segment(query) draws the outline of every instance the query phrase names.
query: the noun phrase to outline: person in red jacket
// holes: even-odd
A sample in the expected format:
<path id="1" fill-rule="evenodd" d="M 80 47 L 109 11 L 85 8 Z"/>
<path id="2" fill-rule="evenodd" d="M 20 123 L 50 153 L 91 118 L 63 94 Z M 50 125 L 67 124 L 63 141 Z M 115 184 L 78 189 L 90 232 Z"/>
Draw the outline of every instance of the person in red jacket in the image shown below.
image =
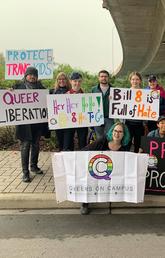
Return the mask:
<path id="1" fill-rule="evenodd" d="M 162 86 L 161 87 L 158 83 L 157 77 L 154 75 L 150 75 L 148 78 L 148 85 L 147 89 L 154 90 L 152 91 L 158 90 L 160 91 L 160 95 L 159 116 L 165 116 L 165 90 Z M 147 125 L 148 129 L 149 132 L 153 130 L 156 130 L 157 128 L 157 122 L 155 121 L 147 121 Z"/>
<path id="2" fill-rule="evenodd" d="M 86 146 L 87 142 L 88 128 L 86 127 L 83 127 L 79 128 L 75 128 L 67 129 L 66 131 L 67 139 L 66 146 L 65 150 L 68 150 L 73 151 L 74 149 L 74 139 L 75 133 L 77 133 L 78 141 L 78 149 L 81 149 Z M 82 75 L 78 72 L 73 72 L 70 77 L 71 89 L 66 93 L 71 94 L 78 94 L 83 93 L 83 91 L 81 87 L 82 79 Z"/>

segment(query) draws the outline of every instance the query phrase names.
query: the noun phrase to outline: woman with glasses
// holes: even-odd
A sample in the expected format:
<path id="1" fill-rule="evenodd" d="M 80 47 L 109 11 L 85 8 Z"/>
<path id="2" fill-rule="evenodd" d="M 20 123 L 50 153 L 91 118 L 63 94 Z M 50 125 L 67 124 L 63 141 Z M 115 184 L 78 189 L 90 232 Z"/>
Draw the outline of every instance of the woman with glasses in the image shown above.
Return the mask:
<path id="1" fill-rule="evenodd" d="M 105 151 L 109 150 L 114 151 L 127 151 L 128 149 L 128 144 L 130 140 L 130 136 L 129 131 L 126 125 L 120 122 L 117 122 L 110 128 L 106 136 L 104 136 L 101 138 L 83 148 L 82 151 L 89 151 L 98 150 Z M 82 203 L 81 208 L 81 214 L 83 215 L 87 215 L 89 212 L 88 203 Z"/>

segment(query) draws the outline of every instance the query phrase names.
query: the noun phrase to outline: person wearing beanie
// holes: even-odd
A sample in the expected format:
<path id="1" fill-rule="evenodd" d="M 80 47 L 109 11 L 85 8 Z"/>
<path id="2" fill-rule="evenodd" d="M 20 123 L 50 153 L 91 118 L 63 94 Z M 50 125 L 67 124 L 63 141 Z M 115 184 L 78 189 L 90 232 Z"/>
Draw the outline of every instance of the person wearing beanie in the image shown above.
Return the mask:
<path id="1" fill-rule="evenodd" d="M 34 67 L 28 67 L 26 70 L 25 74 L 24 75 L 25 78 L 27 75 L 34 75 L 37 79 L 38 77 L 38 70 Z"/>
<path id="2" fill-rule="evenodd" d="M 148 81 L 148 85 L 146 89 L 151 89 L 149 90 L 155 91 L 159 90 L 160 91 L 160 95 L 159 110 L 159 116 L 165 116 L 165 90 L 162 85 L 161 87 L 160 84 L 159 86 L 158 80 L 156 76 L 156 75 L 151 74 L 150 76 L 149 74 Z M 155 121 L 148 121 L 146 122 L 148 129 L 149 132 L 153 130 L 156 130 L 157 128 L 157 122 Z"/>
<path id="3" fill-rule="evenodd" d="M 30 158 L 30 167 L 32 172 L 36 174 L 43 174 L 42 170 L 38 167 L 39 148 L 39 144 L 40 138 L 43 133 L 45 129 L 45 123 L 41 123 L 39 124 L 33 124 L 17 125 L 16 128 L 16 138 L 20 140 L 21 160 L 23 176 L 23 182 L 29 182 L 31 181 L 30 177 L 29 164 L 29 156 Z M 28 67 L 25 73 L 23 80 L 19 83 L 16 84 L 11 87 L 15 90 L 20 90 L 25 89 L 23 90 L 32 89 L 45 89 L 42 84 L 38 80 L 38 70 L 34 67 Z M 30 155 L 30 150 L 31 152 L 31 158 Z"/>
<path id="4" fill-rule="evenodd" d="M 152 130 L 152 131 L 148 133 L 147 137 L 152 137 L 161 138 L 165 138 L 165 116 L 160 116 L 158 119 L 157 124 L 157 128 L 156 130 Z"/>
<path id="5" fill-rule="evenodd" d="M 88 128 L 86 127 L 81 127 L 79 128 L 72 128 L 66 129 L 66 133 L 65 131 L 66 136 L 66 140 L 64 148 L 65 151 L 73 151 L 74 149 L 74 138 L 76 133 L 77 133 L 78 143 L 78 148 L 79 150 L 86 146 L 87 142 Z M 81 87 L 82 81 L 83 80 L 82 75 L 78 72 L 75 71 L 70 75 L 70 79 L 71 89 L 66 93 L 71 94 L 80 94 L 84 93 Z"/>

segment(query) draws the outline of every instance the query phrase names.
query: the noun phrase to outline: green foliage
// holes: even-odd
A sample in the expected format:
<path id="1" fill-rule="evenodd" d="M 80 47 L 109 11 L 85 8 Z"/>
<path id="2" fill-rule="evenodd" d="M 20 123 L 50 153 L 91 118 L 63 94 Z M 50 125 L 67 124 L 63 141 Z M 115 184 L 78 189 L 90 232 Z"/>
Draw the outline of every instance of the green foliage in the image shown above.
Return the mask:
<path id="1" fill-rule="evenodd" d="M 129 79 L 128 81 L 128 76 L 118 77 L 114 77 L 116 76 L 112 77 L 111 82 L 112 86 L 118 88 L 129 88 L 130 86 Z"/>
<path id="2" fill-rule="evenodd" d="M 91 92 L 91 88 L 96 85 L 97 85 L 98 81 L 98 78 L 96 74 L 90 74 L 89 72 L 81 70 L 80 68 L 73 68 L 68 64 L 61 64 L 54 70 L 53 75 L 53 79 L 49 80 L 42 80 L 43 85 L 47 88 L 49 89 L 54 87 L 54 83 L 58 73 L 60 72 L 64 72 L 65 73 L 69 76 L 73 71 L 77 71 L 81 73 L 83 77 L 82 88 L 86 93 Z M 15 143 L 15 127 L 11 127 L 7 126 L 8 127 L 0 127 L 0 149 L 5 148 L 10 145 L 14 143 Z M 9 80 L 5 80 L 5 60 L 3 54 L 0 53 L 0 88 L 5 89 L 11 88 L 16 82 L 17 81 Z M 124 88 L 130 87 L 130 84 L 128 80 L 129 72 L 126 76 L 118 77 L 114 76 L 110 79 L 110 83 L 111 83 L 113 87 Z M 44 144 L 45 150 L 53 150 L 57 147 L 57 143 L 56 136 L 54 131 L 52 131 L 51 134 L 51 138 L 49 139 L 44 140 Z M 160 76 L 159 75 L 158 80 L 161 85 L 165 85 L 165 76 Z M 147 78 L 144 77 L 143 84 L 142 86 L 145 87 L 147 84 Z"/>
<path id="3" fill-rule="evenodd" d="M 66 73 L 69 77 L 73 71 L 76 71 L 81 73 L 83 78 L 82 87 L 84 91 L 85 92 L 89 92 L 91 91 L 91 87 L 97 84 L 97 75 L 93 75 L 86 71 L 83 71 L 79 68 L 72 68 L 70 65 L 66 64 L 67 65 L 62 64 L 60 65 L 59 65 L 57 69 L 54 72 L 54 82 L 55 80 L 55 79 L 59 72 L 63 72 Z"/>
<path id="4" fill-rule="evenodd" d="M 16 142 L 15 135 L 15 127 L 11 126 L 3 126 L 5 127 L 0 127 L 0 147 L 1 151 L 3 149 L 5 149 Z"/>

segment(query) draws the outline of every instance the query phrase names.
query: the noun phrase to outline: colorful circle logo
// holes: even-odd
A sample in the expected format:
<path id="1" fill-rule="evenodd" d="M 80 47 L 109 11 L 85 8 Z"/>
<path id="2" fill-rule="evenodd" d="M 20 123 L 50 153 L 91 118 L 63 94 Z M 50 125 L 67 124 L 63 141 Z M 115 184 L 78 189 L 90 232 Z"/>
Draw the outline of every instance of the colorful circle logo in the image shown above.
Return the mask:
<path id="1" fill-rule="evenodd" d="M 113 168 L 113 164 L 111 158 L 106 155 L 102 154 L 98 154 L 91 158 L 90 162 L 89 160 L 88 168 L 90 175 L 95 178 L 98 179 L 110 180 L 111 179 L 110 176 L 112 172 Z"/>
<path id="2" fill-rule="evenodd" d="M 152 155 L 150 155 L 149 158 L 148 163 L 148 167 L 151 168 L 156 168 L 158 163 L 158 160 L 156 156 Z"/>
<path id="3" fill-rule="evenodd" d="M 51 118 L 50 120 L 50 124 L 54 125 L 57 124 L 57 120 L 55 118 Z"/>
<path id="4" fill-rule="evenodd" d="M 151 91 L 151 95 L 153 99 L 159 99 L 160 97 L 160 92 L 156 90 L 152 90 L 154 91 Z"/>

